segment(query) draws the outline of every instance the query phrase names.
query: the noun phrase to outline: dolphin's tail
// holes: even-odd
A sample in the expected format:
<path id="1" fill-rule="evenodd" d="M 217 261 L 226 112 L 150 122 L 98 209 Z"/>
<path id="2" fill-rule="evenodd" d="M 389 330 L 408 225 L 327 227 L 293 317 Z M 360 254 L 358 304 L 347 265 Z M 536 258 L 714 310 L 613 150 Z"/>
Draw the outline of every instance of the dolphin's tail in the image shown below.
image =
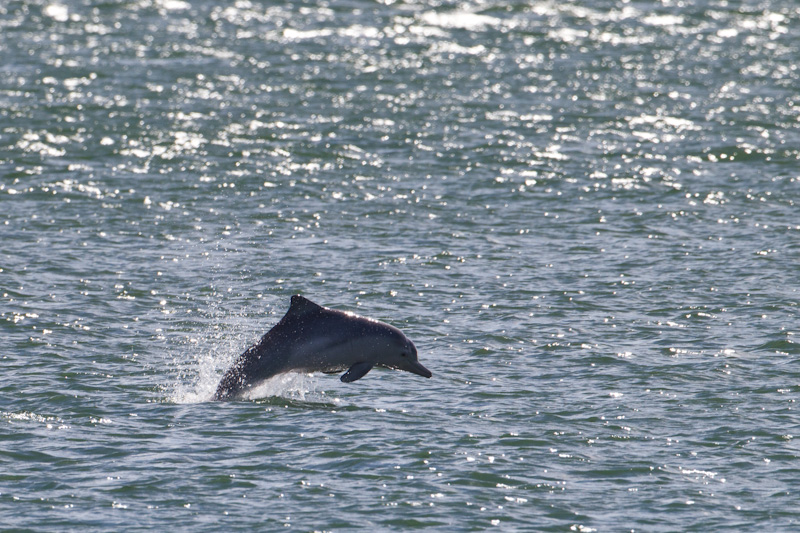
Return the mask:
<path id="1" fill-rule="evenodd" d="M 240 397 L 249 388 L 283 371 L 279 360 L 264 353 L 258 344 L 247 349 L 234 363 L 223 376 L 212 399 L 216 401 L 234 400 Z"/>
<path id="2" fill-rule="evenodd" d="M 242 380 L 236 368 L 237 367 L 232 368 L 225 374 L 220 382 L 212 399 L 214 401 L 222 401 L 234 399 L 239 394 L 243 388 L 242 384 Z"/>
<path id="3" fill-rule="evenodd" d="M 223 376 L 212 399 L 214 401 L 219 401 L 232 400 L 239 396 L 248 384 L 248 378 L 246 368 L 248 360 L 246 356 L 250 353 L 249 349 L 237 359 L 232 366 Z"/>

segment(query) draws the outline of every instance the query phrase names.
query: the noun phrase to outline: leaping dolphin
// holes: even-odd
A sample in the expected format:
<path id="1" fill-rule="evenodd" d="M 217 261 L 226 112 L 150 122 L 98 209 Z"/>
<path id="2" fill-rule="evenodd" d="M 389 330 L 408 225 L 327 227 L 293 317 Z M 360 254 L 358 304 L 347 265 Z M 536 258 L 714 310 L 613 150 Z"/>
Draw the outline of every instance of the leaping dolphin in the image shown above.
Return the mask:
<path id="1" fill-rule="evenodd" d="M 295 295 L 285 316 L 257 343 L 241 354 L 223 377 L 214 395 L 213 400 L 229 400 L 239 398 L 254 386 L 278 374 L 289 372 L 313 372 L 336 373 L 348 369 L 340 378 L 342 382 L 349 383 L 360 379 L 376 366 L 407 371 L 428 378 L 432 376 L 431 372 L 419 363 L 415 345 L 399 329 L 376 320 L 320 306 L 299 295 Z"/>

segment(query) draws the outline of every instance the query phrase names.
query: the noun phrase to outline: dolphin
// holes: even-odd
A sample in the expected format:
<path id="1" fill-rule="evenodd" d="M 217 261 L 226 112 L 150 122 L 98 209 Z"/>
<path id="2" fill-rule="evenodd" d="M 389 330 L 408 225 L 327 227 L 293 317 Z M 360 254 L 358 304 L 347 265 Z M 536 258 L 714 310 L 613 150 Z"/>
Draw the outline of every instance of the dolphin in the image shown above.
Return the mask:
<path id="1" fill-rule="evenodd" d="M 311 372 L 336 373 L 347 370 L 339 379 L 348 384 L 362 378 L 375 366 L 407 371 L 428 378 L 432 376 L 431 372 L 419 363 L 416 347 L 399 329 L 376 320 L 321 306 L 299 295 L 293 295 L 286 315 L 257 343 L 240 355 L 222 378 L 212 400 L 230 400 L 240 398 L 255 386 L 276 375 L 288 372 Z"/>

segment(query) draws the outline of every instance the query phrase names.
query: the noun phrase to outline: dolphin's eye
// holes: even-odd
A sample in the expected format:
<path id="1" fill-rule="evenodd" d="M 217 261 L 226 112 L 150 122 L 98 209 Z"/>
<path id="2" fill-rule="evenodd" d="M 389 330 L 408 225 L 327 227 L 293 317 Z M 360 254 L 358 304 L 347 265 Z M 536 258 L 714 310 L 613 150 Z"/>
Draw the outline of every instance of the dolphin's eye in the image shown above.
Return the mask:
<path id="1" fill-rule="evenodd" d="M 406 352 L 401 352 L 401 357 L 407 357 L 408 355 L 408 353 Z"/>

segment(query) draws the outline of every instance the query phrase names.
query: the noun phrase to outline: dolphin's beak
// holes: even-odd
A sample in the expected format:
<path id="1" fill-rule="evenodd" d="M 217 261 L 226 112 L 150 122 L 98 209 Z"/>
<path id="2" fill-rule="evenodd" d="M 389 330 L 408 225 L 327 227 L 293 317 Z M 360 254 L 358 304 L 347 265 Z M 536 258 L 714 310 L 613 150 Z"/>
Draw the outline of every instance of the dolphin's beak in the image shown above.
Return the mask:
<path id="1" fill-rule="evenodd" d="M 413 373 L 420 376 L 428 378 L 432 377 L 432 373 L 420 363 L 416 361 L 408 361 L 403 370 Z"/>

